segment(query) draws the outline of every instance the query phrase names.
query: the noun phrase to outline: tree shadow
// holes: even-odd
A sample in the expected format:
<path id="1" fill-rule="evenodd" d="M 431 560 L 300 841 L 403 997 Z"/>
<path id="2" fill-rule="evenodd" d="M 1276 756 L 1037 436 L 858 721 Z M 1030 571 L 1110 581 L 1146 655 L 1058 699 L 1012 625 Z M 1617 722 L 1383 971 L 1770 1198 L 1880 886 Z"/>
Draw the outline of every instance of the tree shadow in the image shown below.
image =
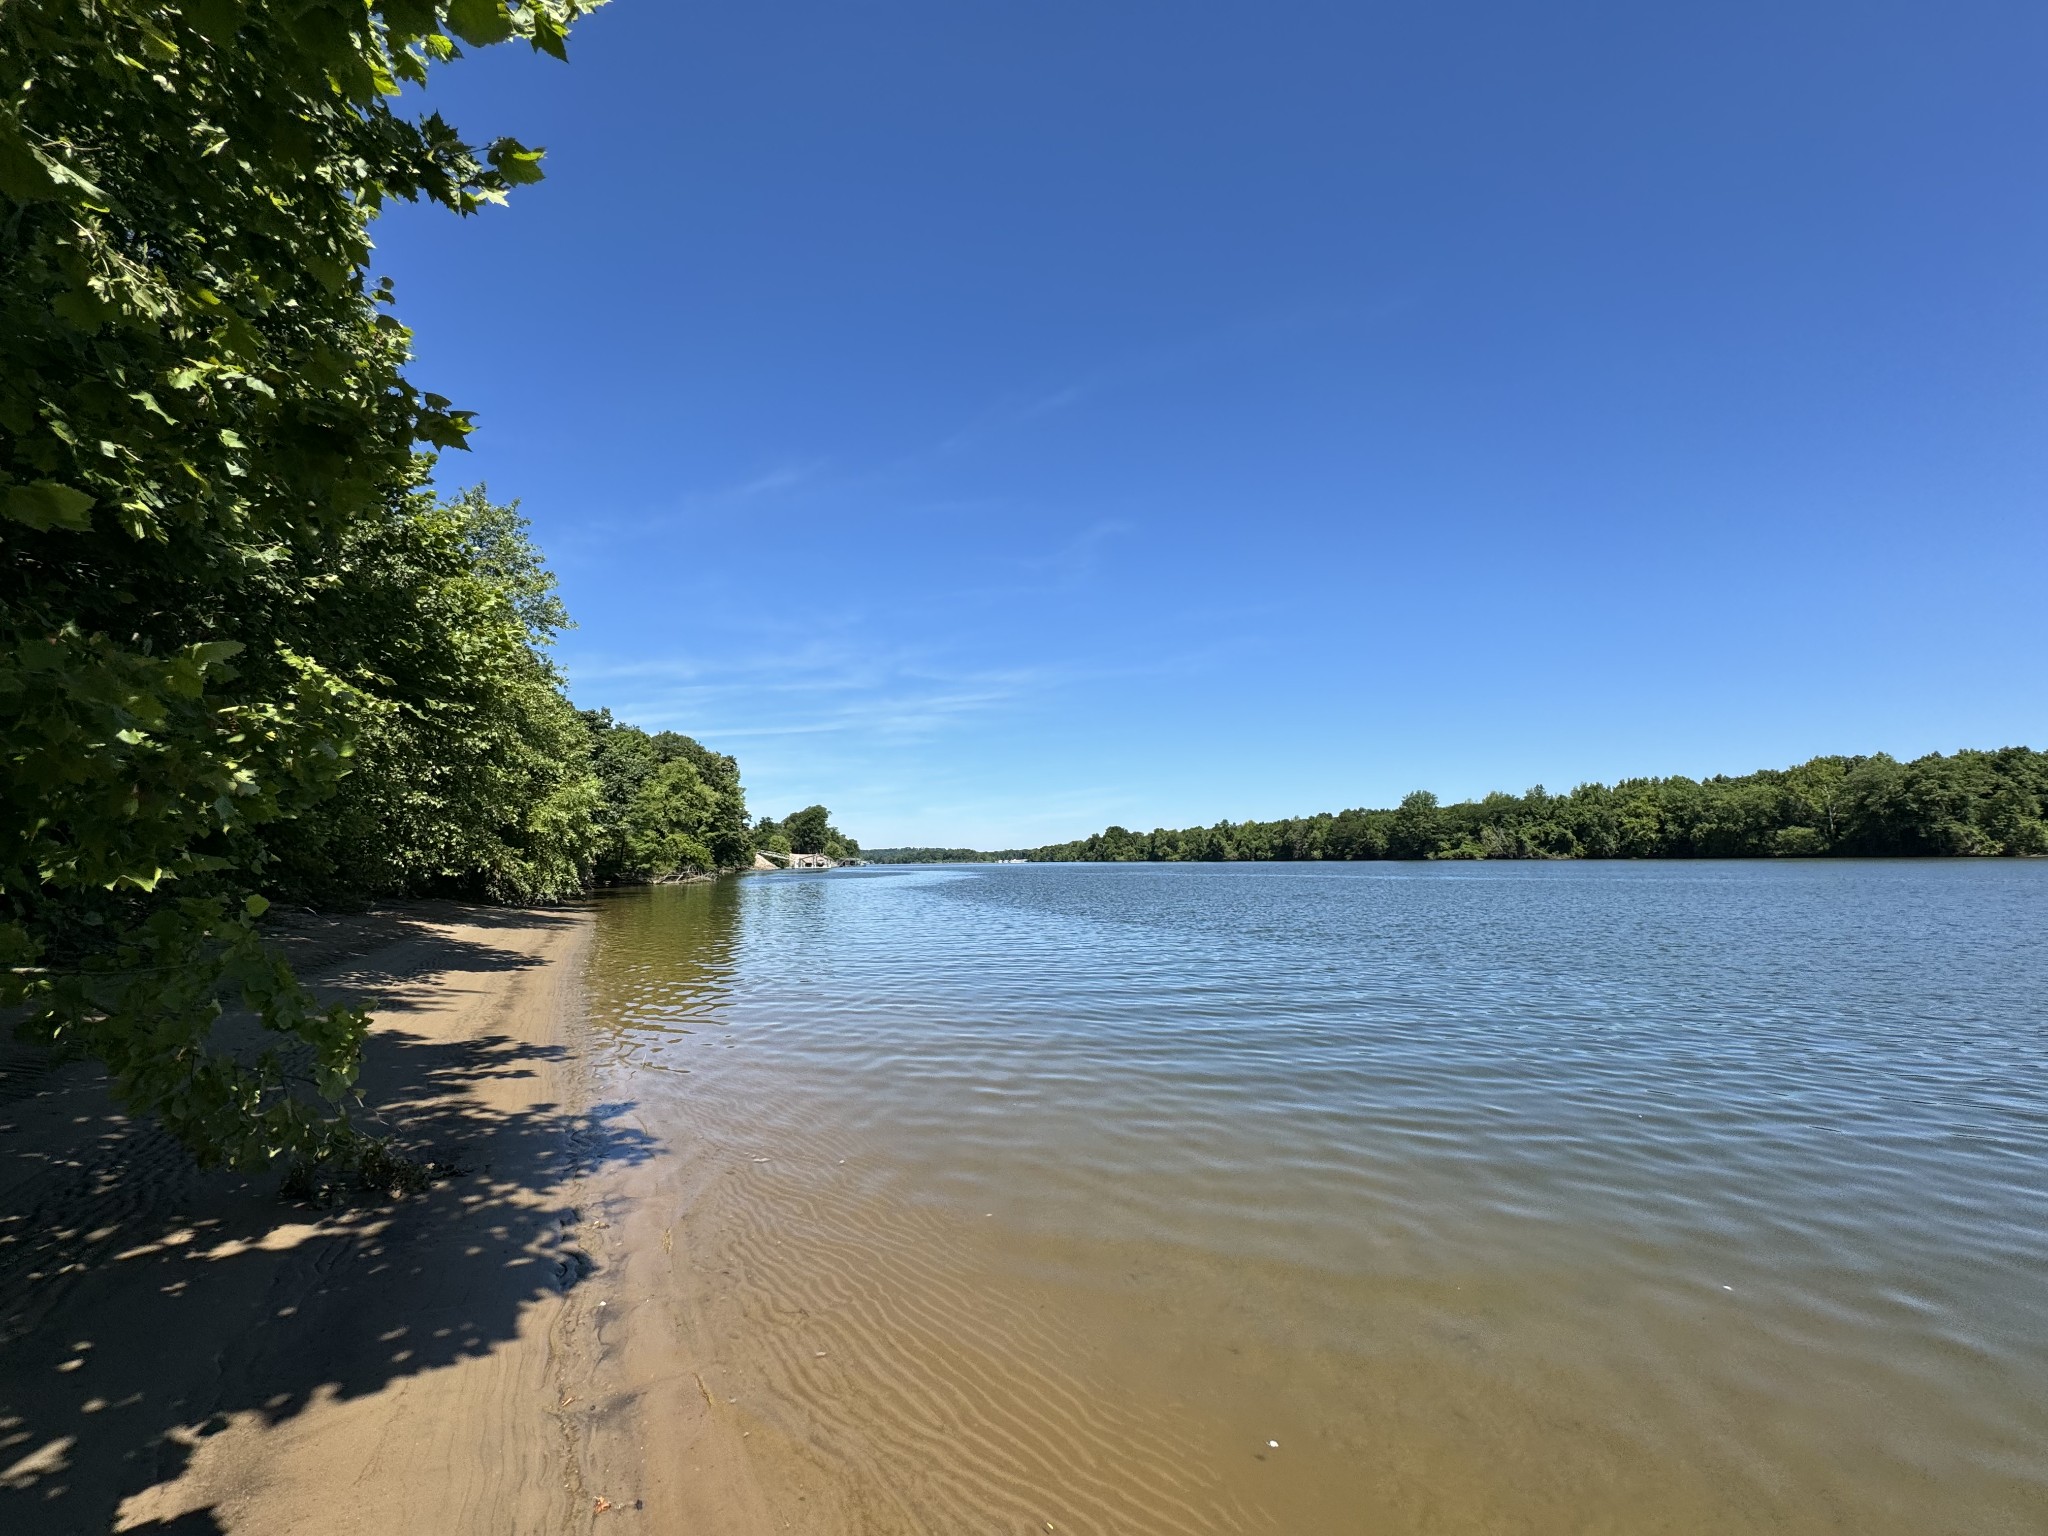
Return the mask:
<path id="1" fill-rule="evenodd" d="M 498 1033 L 450 1040 L 387 1025 L 374 1031 L 363 1082 L 374 1123 L 405 1155 L 455 1170 L 417 1197 L 325 1210 L 280 1199 L 276 1179 L 200 1173 L 167 1135 L 113 1110 L 95 1069 L 7 1056 L 0 1064 L 15 1096 L 0 1095 L 0 1531 L 107 1532 L 126 1498 L 179 1477 L 201 1441 L 248 1414 L 277 1425 L 318 1400 L 355 1398 L 492 1351 L 517 1336 L 524 1311 L 577 1285 L 595 1266 L 576 1238 L 575 1180 L 598 1167 L 642 1161 L 655 1151 L 653 1138 L 621 1122 L 632 1105 L 534 1102 L 530 1080 L 568 1051 Z M 381 938 L 394 963 L 381 967 L 375 949 L 338 967 L 346 991 L 381 993 L 405 973 L 439 971 L 456 987 L 464 974 L 534 965 L 532 956 L 399 920 Z M 129 1528 L 190 1536 L 223 1529 L 209 1510 Z"/>
<path id="2" fill-rule="evenodd" d="M 435 925 L 457 923 L 474 930 L 530 933 L 572 927 L 586 919 L 571 908 L 470 908 L 451 902 L 422 902 L 349 914 L 288 914 L 273 928 L 272 936 L 302 976 L 318 975 L 322 991 L 337 993 L 378 1012 L 415 1007 L 453 976 L 531 970 L 547 963 L 529 952 L 449 933 Z M 419 965 L 392 963 L 400 946 L 419 952 Z"/>

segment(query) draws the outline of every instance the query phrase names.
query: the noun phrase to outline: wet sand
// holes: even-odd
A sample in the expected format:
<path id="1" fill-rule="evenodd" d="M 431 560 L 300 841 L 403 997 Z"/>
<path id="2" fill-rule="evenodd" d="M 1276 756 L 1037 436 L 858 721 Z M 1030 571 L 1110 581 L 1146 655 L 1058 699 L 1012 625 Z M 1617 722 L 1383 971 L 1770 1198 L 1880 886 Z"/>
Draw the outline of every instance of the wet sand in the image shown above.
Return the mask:
<path id="1" fill-rule="evenodd" d="M 617 1528 L 741 1533 L 769 1528 L 738 1429 L 714 1416 L 674 1328 L 623 1348 L 632 1312 L 607 1266 L 620 1243 L 606 1216 L 608 1182 L 662 1150 L 623 1106 L 593 1103 L 578 1048 L 588 913 L 491 910 L 436 904 L 296 923 L 288 941 L 305 975 L 376 1010 L 364 1086 L 373 1119 L 405 1152 L 459 1169 L 414 1198 L 326 1211 L 280 1198 L 275 1180 L 201 1174 L 166 1136 L 115 1111 L 90 1065 L 57 1066 L 9 1042 L 0 1071 L 0 1529 L 23 1532 L 556 1532 Z M 649 1415 L 662 1426 L 660 1458 L 642 1454 Z"/>

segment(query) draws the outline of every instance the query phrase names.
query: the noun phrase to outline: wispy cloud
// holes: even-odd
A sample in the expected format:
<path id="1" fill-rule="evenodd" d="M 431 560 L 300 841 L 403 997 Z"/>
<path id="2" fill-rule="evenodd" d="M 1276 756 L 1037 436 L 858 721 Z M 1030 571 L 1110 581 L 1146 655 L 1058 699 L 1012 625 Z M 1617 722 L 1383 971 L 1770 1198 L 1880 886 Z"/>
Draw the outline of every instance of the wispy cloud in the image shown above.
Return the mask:
<path id="1" fill-rule="evenodd" d="M 792 489 L 815 478 L 823 466 L 819 464 L 792 464 L 777 466 L 737 484 L 712 493 L 705 499 L 714 503 L 729 504 L 751 501 Z"/>
<path id="2" fill-rule="evenodd" d="M 1044 557 L 1028 557 L 1020 564 L 1028 581 L 1062 591 L 1072 591 L 1088 585 L 1102 570 L 1117 539 L 1137 532 L 1138 524 L 1122 517 L 1097 521 L 1069 537 Z"/>
<path id="3" fill-rule="evenodd" d="M 1087 396 L 1092 386 L 1077 382 L 1034 397 L 1004 399 L 985 409 L 966 424 L 937 442 L 927 453 L 935 456 L 958 453 L 1075 405 Z"/>
<path id="4" fill-rule="evenodd" d="M 992 847 L 1050 842 L 1142 814 L 1125 787 L 1044 782 L 1025 744 L 1068 719 L 1083 695 L 1205 675 L 1223 653 L 1242 648 L 1242 638 L 1220 637 L 1112 659 L 977 664 L 936 648 L 893 647 L 851 626 L 838 634 L 705 656 L 586 657 L 568 662 L 574 690 L 583 702 L 604 701 L 618 717 L 650 729 L 679 729 L 740 759 L 752 804 L 775 815 L 816 800 L 831 806 L 841 826 L 877 846 L 902 842 Z M 1086 530 L 1064 554 L 1083 559 L 1117 530 Z"/>
<path id="5" fill-rule="evenodd" d="M 924 655 L 819 640 L 794 651 L 710 662 L 682 657 L 581 661 L 568 669 L 577 688 L 602 684 L 616 714 L 650 727 L 684 729 L 719 742 L 837 734 L 898 743 L 935 734 L 960 721 L 1017 704 L 1055 681 L 1046 671 L 1029 668 L 949 668 Z"/>

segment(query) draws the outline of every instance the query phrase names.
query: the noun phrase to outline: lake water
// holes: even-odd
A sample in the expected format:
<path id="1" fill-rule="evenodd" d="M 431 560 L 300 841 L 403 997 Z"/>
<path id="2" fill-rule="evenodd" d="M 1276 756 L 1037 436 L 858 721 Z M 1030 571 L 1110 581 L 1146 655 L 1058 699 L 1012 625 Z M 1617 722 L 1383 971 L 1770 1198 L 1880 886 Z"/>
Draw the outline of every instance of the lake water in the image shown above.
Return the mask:
<path id="1" fill-rule="evenodd" d="M 619 894 L 602 902 L 589 989 L 609 1086 L 692 1170 L 668 1195 L 702 1290 L 707 1389 L 745 1413 L 811 1503 L 856 1531 L 2035 1533 L 2048 1523 L 2048 863 L 1929 862 L 941 867 L 772 876 Z"/>

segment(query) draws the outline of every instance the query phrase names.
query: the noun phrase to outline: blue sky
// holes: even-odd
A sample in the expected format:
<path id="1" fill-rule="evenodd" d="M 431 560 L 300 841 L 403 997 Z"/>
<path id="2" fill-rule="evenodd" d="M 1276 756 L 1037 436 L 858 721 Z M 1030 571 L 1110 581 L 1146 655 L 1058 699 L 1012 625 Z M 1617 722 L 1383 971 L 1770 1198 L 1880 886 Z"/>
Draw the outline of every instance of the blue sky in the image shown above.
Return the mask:
<path id="1" fill-rule="evenodd" d="M 1383 804 L 1424 785 L 1450 797 L 1640 774 L 1741 772 L 1819 753 L 2048 743 L 2041 590 L 2048 486 L 2048 7 L 2000 5 L 792 4 L 714 7 L 617 0 L 578 26 L 568 65 L 493 48 L 444 71 L 429 99 L 474 139 L 507 132 L 548 147 L 549 181 L 474 220 L 400 209 L 377 232 L 419 349 L 414 378 L 479 412 L 475 452 L 444 459 L 441 480 L 521 499 L 581 625 L 560 647 L 578 701 L 736 753 L 757 811 L 821 801 L 862 841 L 1012 846 L 1088 833 Z"/>

